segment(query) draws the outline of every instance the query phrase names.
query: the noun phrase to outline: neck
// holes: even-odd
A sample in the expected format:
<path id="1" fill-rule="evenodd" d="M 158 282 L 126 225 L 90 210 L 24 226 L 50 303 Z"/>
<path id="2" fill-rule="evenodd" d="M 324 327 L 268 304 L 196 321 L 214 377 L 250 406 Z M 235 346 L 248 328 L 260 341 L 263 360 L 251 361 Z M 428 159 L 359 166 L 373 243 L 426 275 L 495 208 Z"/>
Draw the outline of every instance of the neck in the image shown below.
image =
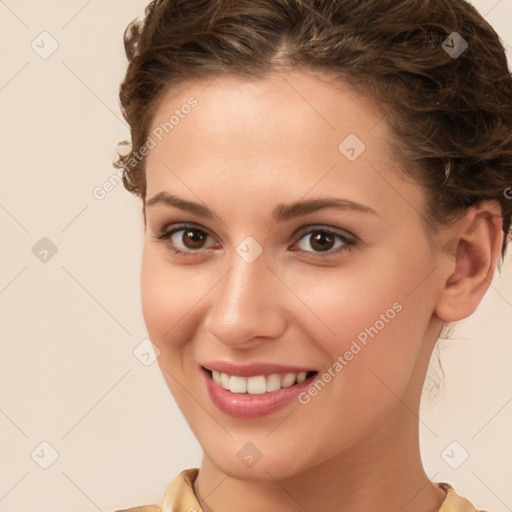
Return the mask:
<path id="1" fill-rule="evenodd" d="M 245 512 L 259 510 L 279 510 L 283 512 L 320 511 L 324 512 L 337 511 L 366 512 L 373 509 L 382 512 L 437 512 L 445 497 L 445 492 L 431 482 L 425 473 L 421 461 L 418 434 L 418 418 L 402 402 L 398 402 L 395 414 L 375 433 L 371 434 L 346 451 L 331 458 L 314 467 L 282 480 L 275 480 L 269 476 L 269 480 L 242 480 L 226 475 L 205 455 L 195 485 L 195 491 L 204 512 Z"/>

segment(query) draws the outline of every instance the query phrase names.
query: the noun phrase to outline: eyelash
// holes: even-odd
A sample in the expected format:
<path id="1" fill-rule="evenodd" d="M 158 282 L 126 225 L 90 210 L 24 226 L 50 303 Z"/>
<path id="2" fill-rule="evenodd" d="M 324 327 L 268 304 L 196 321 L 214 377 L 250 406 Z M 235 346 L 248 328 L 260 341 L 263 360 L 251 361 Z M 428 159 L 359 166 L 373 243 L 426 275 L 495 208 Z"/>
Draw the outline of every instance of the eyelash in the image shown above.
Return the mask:
<path id="1" fill-rule="evenodd" d="M 314 228 L 307 231 L 301 231 L 293 237 L 294 244 L 307 236 L 317 232 L 330 234 L 345 244 L 337 248 L 329 250 L 324 253 L 309 251 L 303 251 L 303 252 L 315 254 L 316 257 L 324 258 L 331 257 L 345 251 L 349 251 L 357 246 L 357 238 L 351 238 L 344 234 L 327 228 Z M 167 241 L 176 233 L 180 231 L 184 231 L 188 229 L 201 232 L 211 237 L 213 236 L 207 230 L 188 224 L 176 225 L 172 230 L 162 232 L 158 235 L 152 235 L 156 240 L 164 243 L 168 247 Z M 205 249 L 183 251 L 173 246 L 171 248 L 175 254 L 185 256 L 197 256 L 207 250 Z"/>

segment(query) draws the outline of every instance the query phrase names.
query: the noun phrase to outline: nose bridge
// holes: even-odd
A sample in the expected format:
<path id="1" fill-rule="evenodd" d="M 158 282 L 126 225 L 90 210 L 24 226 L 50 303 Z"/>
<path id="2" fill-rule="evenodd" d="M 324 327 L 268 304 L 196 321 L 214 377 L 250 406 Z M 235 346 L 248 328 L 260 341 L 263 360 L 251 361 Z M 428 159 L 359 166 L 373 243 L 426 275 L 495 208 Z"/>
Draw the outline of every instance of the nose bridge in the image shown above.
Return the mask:
<path id="1" fill-rule="evenodd" d="M 254 259 L 247 258 L 243 251 L 244 247 L 242 242 L 233 255 L 231 269 L 217 287 L 214 296 L 214 301 L 209 311 L 205 324 L 206 329 L 226 344 L 241 345 L 256 337 L 277 337 L 284 328 L 284 321 L 283 312 L 279 306 L 278 301 L 279 294 L 277 288 L 279 282 L 267 266 L 268 262 L 262 253 Z"/>

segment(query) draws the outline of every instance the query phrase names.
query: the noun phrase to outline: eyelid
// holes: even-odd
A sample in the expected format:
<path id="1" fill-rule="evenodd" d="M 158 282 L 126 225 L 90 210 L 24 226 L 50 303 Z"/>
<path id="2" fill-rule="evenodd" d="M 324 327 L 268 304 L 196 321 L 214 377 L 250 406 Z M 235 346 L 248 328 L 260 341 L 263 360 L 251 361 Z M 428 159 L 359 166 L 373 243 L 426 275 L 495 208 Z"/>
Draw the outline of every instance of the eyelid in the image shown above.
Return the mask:
<path id="1" fill-rule="evenodd" d="M 204 232 L 213 238 L 213 236 L 208 229 L 198 224 L 191 222 L 185 223 L 172 223 L 167 225 L 161 230 L 159 235 L 152 235 L 156 238 L 163 238 L 164 236 L 168 236 L 178 231 L 183 230 L 188 228 L 192 228 Z"/>
<path id="2" fill-rule="evenodd" d="M 358 237 L 351 233 L 345 230 L 340 228 L 336 228 L 321 224 L 313 224 L 299 229 L 292 237 L 293 240 L 300 240 L 303 236 L 311 233 L 315 231 L 320 231 L 327 232 L 340 237 L 352 243 L 355 243 L 359 241 Z"/>

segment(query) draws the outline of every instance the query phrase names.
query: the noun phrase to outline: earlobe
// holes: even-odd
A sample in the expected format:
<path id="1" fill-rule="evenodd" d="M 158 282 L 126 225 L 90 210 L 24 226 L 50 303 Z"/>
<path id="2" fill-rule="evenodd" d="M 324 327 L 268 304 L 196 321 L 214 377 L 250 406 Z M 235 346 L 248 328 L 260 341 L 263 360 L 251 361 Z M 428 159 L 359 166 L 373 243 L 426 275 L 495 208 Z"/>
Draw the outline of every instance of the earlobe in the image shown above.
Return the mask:
<path id="1" fill-rule="evenodd" d="M 463 217 L 452 226 L 445 234 L 445 242 L 442 250 L 444 256 L 440 261 L 447 273 L 436 306 L 435 313 L 442 320 L 446 322 L 454 322 L 468 317 L 474 312 L 484 296 L 492 280 L 503 243 L 503 237 L 501 209 L 497 201 L 485 201 L 468 209 Z"/>

